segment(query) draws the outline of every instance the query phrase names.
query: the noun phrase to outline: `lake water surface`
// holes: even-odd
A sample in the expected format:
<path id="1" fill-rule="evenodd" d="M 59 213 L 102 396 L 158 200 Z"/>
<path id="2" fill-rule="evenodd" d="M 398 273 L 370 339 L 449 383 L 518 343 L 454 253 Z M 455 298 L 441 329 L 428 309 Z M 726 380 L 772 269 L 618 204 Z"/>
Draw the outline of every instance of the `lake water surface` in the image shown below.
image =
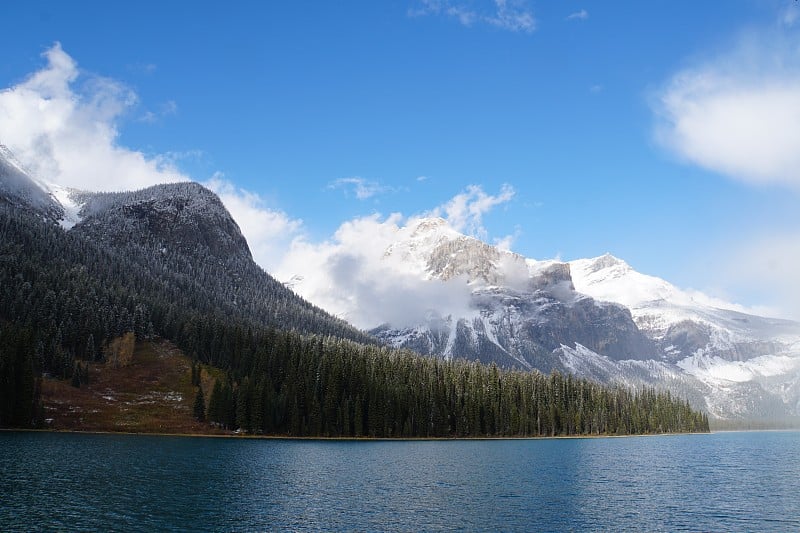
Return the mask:
<path id="1" fill-rule="evenodd" d="M 0 432 L 0 531 L 58 530 L 191 531 L 313 530 L 412 531 L 449 529 L 523 531 L 560 530 L 695 530 L 800 531 L 800 432 L 753 432 L 674 436 L 590 439 L 454 441 L 308 441 L 8 432 Z"/>

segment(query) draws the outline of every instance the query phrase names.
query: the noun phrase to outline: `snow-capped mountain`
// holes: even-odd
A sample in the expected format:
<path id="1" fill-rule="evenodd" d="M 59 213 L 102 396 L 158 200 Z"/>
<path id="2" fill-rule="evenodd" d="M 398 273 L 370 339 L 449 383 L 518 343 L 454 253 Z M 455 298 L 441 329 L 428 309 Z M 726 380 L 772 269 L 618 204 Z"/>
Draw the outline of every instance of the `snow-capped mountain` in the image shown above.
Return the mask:
<path id="1" fill-rule="evenodd" d="M 670 363 L 708 388 L 707 403 L 709 411 L 720 416 L 758 414 L 769 416 L 779 415 L 783 411 L 791 415 L 800 414 L 800 325 L 792 321 L 756 316 L 737 306 L 694 291 L 684 291 L 661 279 L 636 272 L 626 262 L 609 255 L 597 258 L 572 261 L 570 265 L 575 288 L 598 299 L 619 303 L 629 308 L 637 325 L 660 349 L 663 361 Z"/>
<path id="2" fill-rule="evenodd" d="M 391 345 L 412 349 L 424 354 L 445 358 L 460 357 L 525 369 L 534 368 L 547 372 L 555 369 L 607 382 L 668 387 L 717 417 L 779 417 L 800 415 L 800 325 L 790 321 L 756 316 L 735 305 L 716 300 L 698 292 L 683 291 L 661 279 L 638 273 L 623 261 L 610 255 L 569 262 L 531 260 L 455 232 L 442 219 L 422 219 L 399 241 L 386 248 L 385 258 L 433 283 L 466 283 L 471 294 L 471 305 L 456 315 L 432 309 L 413 327 L 393 328 L 390 323 L 375 329 L 372 333 Z"/>
<path id="3" fill-rule="evenodd" d="M 504 366 L 547 371 L 563 367 L 554 352 L 568 339 L 604 353 L 615 360 L 654 357 L 657 349 L 637 328 L 628 310 L 620 305 L 598 301 L 574 290 L 568 264 L 556 262 L 535 262 L 455 232 L 441 219 L 424 219 L 417 222 L 409 238 L 391 245 L 385 252 L 385 258 L 415 271 L 435 283 L 464 283 L 470 288 L 472 305 L 458 317 L 432 308 L 425 322 L 415 327 L 397 330 L 388 325 L 376 329 L 372 333 L 394 346 L 409 348 L 424 354 L 446 357 L 459 357 L 497 363 Z"/>

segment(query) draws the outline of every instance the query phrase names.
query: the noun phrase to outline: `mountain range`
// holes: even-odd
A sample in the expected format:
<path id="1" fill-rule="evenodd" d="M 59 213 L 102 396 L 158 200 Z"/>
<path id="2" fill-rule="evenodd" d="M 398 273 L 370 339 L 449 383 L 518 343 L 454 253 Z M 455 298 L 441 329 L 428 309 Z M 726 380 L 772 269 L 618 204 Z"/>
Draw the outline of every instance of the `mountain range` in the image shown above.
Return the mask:
<path id="1" fill-rule="evenodd" d="M 729 304 L 679 290 L 663 280 L 639 274 L 622 260 L 609 256 L 570 262 L 531 260 L 456 232 L 441 218 L 418 219 L 409 233 L 382 251 L 388 263 L 429 283 L 456 285 L 468 293 L 468 304 L 459 310 L 431 308 L 411 326 L 386 324 L 365 333 L 298 296 L 303 293 L 302 279 L 289 288 L 256 266 L 240 229 L 216 195 L 196 183 L 165 184 L 125 193 L 94 193 L 61 187 L 34 179 L 5 147 L 0 146 L 0 201 L 5 235 L 27 244 L 4 253 L 13 262 L 26 254 L 36 268 L 66 273 L 57 280 L 61 287 L 29 286 L 17 275 L 4 283 L 11 317 L 50 312 L 53 331 L 48 334 L 59 346 L 38 349 L 52 359 L 44 366 L 59 369 L 60 346 L 66 346 L 71 356 L 82 357 L 101 349 L 101 341 L 130 330 L 145 334 L 156 322 L 161 330 L 206 354 L 207 362 L 214 364 L 217 321 L 235 319 L 244 327 L 267 327 L 407 349 L 435 358 L 475 360 L 508 368 L 566 372 L 605 383 L 666 388 L 690 401 L 692 405 L 720 418 L 781 418 L 800 414 L 800 327 L 794 322 L 751 315 Z M 42 290 L 41 300 L 53 302 L 53 310 L 27 309 L 20 295 Z M 104 318 L 98 322 L 96 310 L 84 308 L 87 291 Z M 55 294 L 73 295 L 60 302 Z"/>
<path id="2" fill-rule="evenodd" d="M 415 325 L 396 327 L 386 323 L 371 332 L 385 343 L 437 357 L 448 358 L 459 357 L 521 369 L 556 370 L 603 382 L 664 387 L 688 399 L 696 406 L 721 419 L 756 419 L 779 420 L 800 415 L 800 323 L 750 314 L 739 306 L 695 292 L 684 291 L 659 278 L 637 272 L 623 260 L 610 255 L 567 262 L 532 260 L 456 232 L 441 218 L 418 219 L 408 235 L 386 248 L 384 256 L 393 264 L 434 284 L 449 283 L 465 284 L 470 294 L 470 304 L 459 311 L 432 309 Z"/>

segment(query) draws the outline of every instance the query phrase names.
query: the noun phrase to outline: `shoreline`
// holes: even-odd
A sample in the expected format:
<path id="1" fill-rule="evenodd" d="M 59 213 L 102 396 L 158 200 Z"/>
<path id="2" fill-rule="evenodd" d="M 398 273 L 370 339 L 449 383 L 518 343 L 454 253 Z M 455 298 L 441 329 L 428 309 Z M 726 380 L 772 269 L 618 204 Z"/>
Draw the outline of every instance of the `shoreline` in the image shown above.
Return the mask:
<path id="1" fill-rule="evenodd" d="M 114 431 L 104 430 L 47 429 L 27 428 L 0 428 L 0 432 L 20 432 L 107 435 L 148 436 L 194 438 L 219 438 L 261 440 L 277 440 L 340 442 L 404 442 L 427 441 L 503 441 L 526 440 L 563 440 L 586 439 L 602 439 L 644 437 L 657 437 L 689 435 L 710 435 L 721 431 L 699 432 L 631 434 L 625 435 L 565 435 L 516 437 L 512 436 L 484 437 L 338 437 L 312 436 L 264 435 L 241 434 L 183 433 Z M 784 430 L 777 429 L 773 430 L 741 430 L 744 431 L 798 431 L 790 429 Z"/>

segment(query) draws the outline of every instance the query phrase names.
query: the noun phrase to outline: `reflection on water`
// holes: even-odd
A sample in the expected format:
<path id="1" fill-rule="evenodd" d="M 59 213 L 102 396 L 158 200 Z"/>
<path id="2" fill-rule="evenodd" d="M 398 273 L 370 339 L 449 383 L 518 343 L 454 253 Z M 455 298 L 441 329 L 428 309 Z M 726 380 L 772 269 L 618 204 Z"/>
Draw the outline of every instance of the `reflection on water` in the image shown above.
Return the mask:
<path id="1" fill-rule="evenodd" d="M 674 530 L 678 529 L 723 530 L 800 529 L 800 500 L 796 493 L 800 476 L 800 432 L 765 432 L 608 439 L 477 441 L 402 441 L 384 442 L 292 441 L 34 433 L 0 433 L 0 530 L 60 529 L 131 530 L 250 530 L 299 529 L 418 530 L 445 529 L 482 530 Z"/>

